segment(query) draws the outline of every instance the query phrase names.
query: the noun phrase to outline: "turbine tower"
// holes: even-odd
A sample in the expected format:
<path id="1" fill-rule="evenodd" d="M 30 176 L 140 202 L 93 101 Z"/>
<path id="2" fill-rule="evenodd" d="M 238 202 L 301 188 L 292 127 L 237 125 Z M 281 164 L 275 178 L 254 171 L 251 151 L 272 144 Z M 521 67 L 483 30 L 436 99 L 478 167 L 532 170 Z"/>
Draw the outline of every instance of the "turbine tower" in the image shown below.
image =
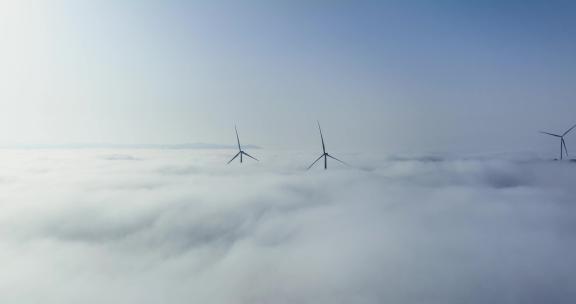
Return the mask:
<path id="1" fill-rule="evenodd" d="M 238 146 L 239 152 L 226 164 L 229 164 L 235 159 L 239 156 L 240 156 L 240 163 L 244 162 L 243 161 L 243 155 L 245 155 L 257 161 L 259 160 L 255 158 L 242 150 L 240 142 L 236 125 L 235 124 L 235 128 L 237 139 Z"/>
<path id="2" fill-rule="evenodd" d="M 576 125 L 575 125 L 573 126 L 561 135 L 551 133 L 540 131 L 540 133 L 560 138 L 560 142 L 561 146 L 560 151 L 560 161 L 561 159 L 562 161 L 564 152 L 568 158 L 568 152 L 564 138 L 564 137 L 576 127 Z"/>
<path id="3" fill-rule="evenodd" d="M 327 159 L 328 157 L 333 159 L 346 165 L 348 165 L 348 164 L 332 156 L 326 152 L 325 144 L 324 141 L 323 136 L 319 122 L 317 121 L 318 126 L 321 138 L 323 153 L 320 157 L 313 162 L 307 169 L 308 170 L 314 166 L 321 158 L 324 158 L 324 168 L 326 171 L 327 167 Z"/>

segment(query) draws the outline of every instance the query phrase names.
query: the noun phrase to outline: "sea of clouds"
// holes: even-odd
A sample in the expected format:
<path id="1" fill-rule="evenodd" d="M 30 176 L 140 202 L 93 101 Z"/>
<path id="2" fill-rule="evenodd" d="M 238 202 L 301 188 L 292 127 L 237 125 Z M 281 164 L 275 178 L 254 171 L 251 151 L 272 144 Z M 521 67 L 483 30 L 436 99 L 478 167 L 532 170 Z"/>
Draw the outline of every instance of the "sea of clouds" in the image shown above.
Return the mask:
<path id="1" fill-rule="evenodd" d="M 0 303 L 210 303 L 357 303 L 573 303 L 576 296 L 576 163 L 496 157 L 455 158 L 427 157 L 402 158 L 379 155 L 345 154 L 336 156 L 351 163 L 349 168 L 330 161 L 328 172 L 318 167 L 306 172 L 305 167 L 318 156 L 313 153 L 274 153 L 263 150 L 247 151 L 262 161 L 224 165 L 236 152 L 224 150 L 0 150 Z"/>

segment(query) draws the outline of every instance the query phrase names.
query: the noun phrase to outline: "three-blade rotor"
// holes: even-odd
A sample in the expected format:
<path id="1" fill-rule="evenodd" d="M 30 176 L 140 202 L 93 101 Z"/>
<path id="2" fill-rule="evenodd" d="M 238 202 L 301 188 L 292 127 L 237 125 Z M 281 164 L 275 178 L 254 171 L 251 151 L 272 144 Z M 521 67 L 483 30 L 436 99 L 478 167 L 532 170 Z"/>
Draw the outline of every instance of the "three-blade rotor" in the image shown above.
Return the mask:
<path id="1" fill-rule="evenodd" d="M 576 128 L 576 125 L 573 126 L 561 135 L 551 133 L 542 131 L 540 131 L 540 133 L 560 138 L 561 147 L 560 148 L 560 160 L 562 160 L 565 152 L 566 157 L 568 157 L 568 151 L 564 137 L 568 134 L 575 128 Z"/>
<path id="2" fill-rule="evenodd" d="M 320 159 L 324 158 L 324 168 L 326 171 L 327 167 L 327 158 L 331 158 L 337 161 L 346 165 L 348 165 L 347 163 L 332 156 L 326 152 L 326 148 L 321 127 L 318 121 L 317 122 L 319 131 L 321 139 L 322 147 L 323 152 L 321 156 L 316 159 L 307 169 L 308 170 L 314 166 Z"/>
<path id="3" fill-rule="evenodd" d="M 238 132 L 236 125 L 235 124 L 235 129 L 237 140 L 238 148 L 239 152 L 226 164 L 230 164 L 233 161 L 239 156 L 240 156 L 240 163 L 244 162 L 243 161 L 243 156 L 246 156 L 256 161 L 260 161 L 242 150 L 239 137 Z"/>

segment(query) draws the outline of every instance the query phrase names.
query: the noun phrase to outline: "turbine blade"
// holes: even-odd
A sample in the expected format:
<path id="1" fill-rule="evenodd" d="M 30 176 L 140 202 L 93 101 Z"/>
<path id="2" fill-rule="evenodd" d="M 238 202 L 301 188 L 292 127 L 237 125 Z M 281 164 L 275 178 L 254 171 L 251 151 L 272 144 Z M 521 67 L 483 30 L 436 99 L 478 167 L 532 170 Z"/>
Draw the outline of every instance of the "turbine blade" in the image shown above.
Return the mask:
<path id="1" fill-rule="evenodd" d="M 311 164 L 307 169 L 308 170 L 312 167 L 323 157 L 324 157 L 324 154 L 322 155 Z"/>
<path id="2" fill-rule="evenodd" d="M 332 156 L 329 154 L 327 156 L 346 165 L 349 166 L 350 166 L 349 164 Z"/>
<path id="3" fill-rule="evenodd" d="M 239 156 L 241 152 L 238 152 L 227 164 L 231 163 L 231 162 Z"/>
<path id="4" fill-rule="evenodd" d="M 235 128 L 237 139 L 237 140 L 239 151 L 241 151 L 241 147 L 238 133 L 236 125 L 235 124 Z"/>
<path id="5" fill-rule="evenodd" d="M 326 153 L 325 145 L 324 141 L 323 136 L 319 122 L 318 120 L 317 122 L 318 126 L 321 137 L 323 152 L 324 153 Z"/>
<path id="6" fill-rule="evenodd" d="M 540 131 L 540 133 L 549 135 L 557 137 L 563 137 L 559 135 L 546 132 Z"/>
<path id="7" fill-rule="evenodd" d="M 575 128 L 576 128 L 576 125 L 573 126 L 568 130 L 564 133 L 563 134 L 562 136 L 564 136 L 568 134 L 570 132 Z"/>
<path id="8" fill-rule="evenodd" d="M 247 156 L 257 161 L 260 161 L 247 153 L 243 152 L 240 152 Z"/>
<path id="9" fill-rule="evenodd" d="M 564 139 L 562 139 L 562 144 L 563 144 L 566 155 L 568 158 L 568 152 L 566 144 Z"/>

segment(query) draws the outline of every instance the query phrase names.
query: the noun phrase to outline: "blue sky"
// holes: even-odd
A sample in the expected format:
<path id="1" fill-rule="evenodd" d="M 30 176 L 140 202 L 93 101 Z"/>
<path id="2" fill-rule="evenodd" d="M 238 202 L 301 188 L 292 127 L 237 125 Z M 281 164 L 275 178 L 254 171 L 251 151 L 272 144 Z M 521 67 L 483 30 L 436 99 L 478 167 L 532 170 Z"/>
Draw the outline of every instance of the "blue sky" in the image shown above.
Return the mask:
<path id="1" fill-rule="evenodd" d="M 226 142 L 234 140 L 233 126 L 236 122 L 245 141 L 265 147 L 307 149 L 317 144 L 315 119 L 322 121 L 330 146 L 341 150 L 380 149 L 391 151 L 451 151 L 474 152 L 530 150 L 555 144 L 535 133 L 540 129 L 560 131 L 575 122 L 576 6 L 568 1 L 249 1 L 54 1 L 10 0 L 0 5 L 3 24 L 0 33 L 6 47 L 0 53 L 1 83 L 0 143 L 139 143 Z"/>

